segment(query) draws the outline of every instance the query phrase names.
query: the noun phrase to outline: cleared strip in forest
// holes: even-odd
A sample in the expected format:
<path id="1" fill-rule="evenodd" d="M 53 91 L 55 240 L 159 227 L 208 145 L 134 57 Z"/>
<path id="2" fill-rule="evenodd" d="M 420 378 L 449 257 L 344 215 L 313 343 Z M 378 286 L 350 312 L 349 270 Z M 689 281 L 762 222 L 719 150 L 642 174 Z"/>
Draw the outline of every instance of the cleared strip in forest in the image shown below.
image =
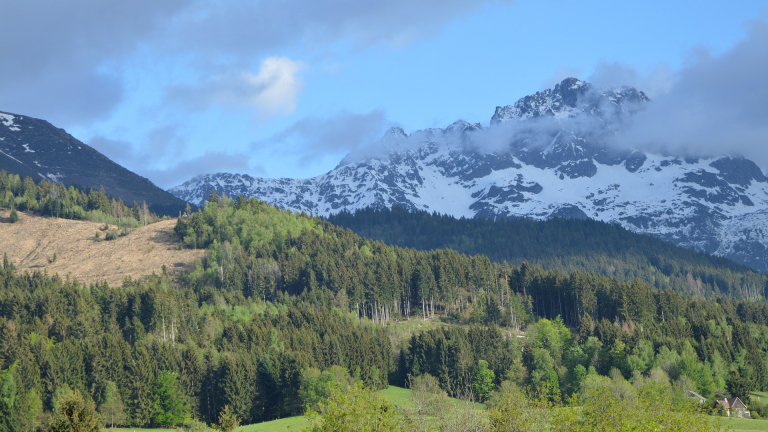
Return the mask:
<path id="1" fill-rule="evenodd" d="M 170 236 L 176 223 L 176 219 L 166 220 L 135 229 L 127 235 L 110 241 L 103 240 L 106 234 L 101 223 L 43 217 L 19 211 L 19 221 L 14 224 L 9 223 L 9 211 L 0 209 L 0 254 L 7 253 L 10 260 L 21 270 L 45 270 L 50 274 L 58 273 L 63 277 L 69 276 L 82 282 L 93 283 L 105 280 L 112 286 L 119 286 L 126 277 L 137 279 L 154 273 L 161 274 L 163 264 L 170 273 L 192 269 L 195 258 L 203 257 L 205 250 L 177 249 L 178 241 Z M 100 238 L 95 237 L 98 231 Z"/>

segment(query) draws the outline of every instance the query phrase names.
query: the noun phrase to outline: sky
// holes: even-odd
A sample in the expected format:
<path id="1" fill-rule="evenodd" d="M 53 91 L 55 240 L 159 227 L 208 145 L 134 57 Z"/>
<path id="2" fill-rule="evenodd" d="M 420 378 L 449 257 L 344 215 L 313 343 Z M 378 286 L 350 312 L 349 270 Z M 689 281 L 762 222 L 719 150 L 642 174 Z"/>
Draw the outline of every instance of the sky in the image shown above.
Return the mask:
<path id="1" fill-rule="evenodd" d="M 653 108 L 643 111 L 621 142 L 628 146 L 714 152 L 725 148 L 750 157 L 768 169 L 768 0 L 626 2 L 579 0 L 216 0 L 112 1 L 0 0 L 0 111 L 46 119 L 131 170 L 167 189 L 204 173 L 235 172 L 264 177 L 308 178 L 330 171 L 351 150 L 374 143 L 389 127 L 400 126 L 408 133 L 431 127 L 444 127 L 459 119 L 488 125 L 496 106 L 512 104 L 522 97 L 550 87 L 570 75 L 601 86 L 634 85 L 651 96 Z"/>

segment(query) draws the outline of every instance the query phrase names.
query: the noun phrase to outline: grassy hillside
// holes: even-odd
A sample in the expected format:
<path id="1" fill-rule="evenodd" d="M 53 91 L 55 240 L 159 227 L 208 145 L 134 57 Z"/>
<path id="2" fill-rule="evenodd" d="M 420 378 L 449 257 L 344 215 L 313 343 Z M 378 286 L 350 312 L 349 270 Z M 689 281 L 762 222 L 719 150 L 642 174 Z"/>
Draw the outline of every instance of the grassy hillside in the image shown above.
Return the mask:
<path id="1" fill-rule="evenodd" d="M 8 257 L 21 270 L 45 270 L 52 274 L 69 275 L 87 284 L 106 281 L 113 286 L 119 286 L 127 276 L 136 279 L 155 273 L 160 275 L 165 264 L 168 273 L 193 270 L 194 259 L 204 257 L 204 251 L 178 248 L 179 241 L 170 237 L 176 220 L 167 220 L 134 229 L 128 234 L 109 241 L 104 240 L 108 230 L 104 230 L 104 223 L 44 217 L 25 212 L 19 212 L 19 222 L 8 223 L 9 211 L 0 209 L 0 254 L 6 253 Z"/>
<path id="2" fill-rule="evenodd" d="M 398 207 L 391 209 L 366 209 L 351 213 L 345 212 L 330 216 L 328 220 L 335 225 L 348 228 L 359 235 L 397 246 L 426 250 L 448 248 L 470 255 L 486 255 L 493 261 L 518 265 L 524 262 L 542 265 L 545 269 L 571 273 L 575 271 L 600 274 L 628 281 L 639 278 L 657 288 L 671 288 L 681 292 L 712 294 L 720 293 L 749 298 L 765 294 L 768 276 L 732 261 L 682 248 L 654 237 L 630 232 L 619 226 L 592 220 L 554 219 L 543 221 L 520 219 L 511 220 L 461 219 L 425 212 L 410 212 Z"/>

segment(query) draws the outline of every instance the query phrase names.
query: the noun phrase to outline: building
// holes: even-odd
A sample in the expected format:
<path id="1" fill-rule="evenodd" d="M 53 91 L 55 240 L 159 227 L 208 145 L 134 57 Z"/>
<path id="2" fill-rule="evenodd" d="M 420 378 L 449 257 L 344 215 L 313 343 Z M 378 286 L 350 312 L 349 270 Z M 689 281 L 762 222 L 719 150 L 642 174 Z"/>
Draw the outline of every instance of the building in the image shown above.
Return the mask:
<path id="1" fill-rule="evenodd" d="M 747 407 L 737 396 L 733 398 L 727 398 L 722 400 L 718 400 L 713 403 L 712 408 L 718 410 L 722 410 L 724 415 L 729 417 L 746 418 L 750 418 L 750 413 Z"/>
<path id="2" fill-rule="evenodd" d="M 707 401 L 704 397 L 697 393 L 690 390 L 686 392 L 686 396 L 690 399 L 695 401 L 701 405 L 702 405 Z"/>

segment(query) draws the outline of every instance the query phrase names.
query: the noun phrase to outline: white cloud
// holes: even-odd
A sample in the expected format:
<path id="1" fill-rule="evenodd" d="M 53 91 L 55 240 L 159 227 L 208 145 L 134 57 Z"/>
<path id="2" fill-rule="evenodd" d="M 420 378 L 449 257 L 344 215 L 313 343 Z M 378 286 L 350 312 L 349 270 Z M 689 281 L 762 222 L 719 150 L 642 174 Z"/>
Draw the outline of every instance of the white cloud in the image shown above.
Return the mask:
<path id="1" fill-rule="evenodd" d="M 626 85 L 632 86 L 641 90 L 652 99 L 659 95 L 667 93 L 673 88 L 678 77 L 667 65 L 662 64 L 657 66 L 648 74 L 642 74 L 635 67 L 619 63 L 600 62 L 597 66 L 588 81 L 593 84 L 599 87 L 610 88 Z"/>
<path id="2" fill-rule="evenodd" d="M 242 71 L 231 71 L 191 85 L 179 85 L 170 87 L 166 91 L 168 99 L 186 108 L 204 110 L 214 104 L 227 108 L 253 108 L 262 119 L 280 114 L 290 114 L 295 110 L 298 97 L 304 85 L 297 75 L 305 67 L 303 62 L 281 57 L 271 57 L 262 61 L 257 75 Z"/>
<path id="3" fill-rule="evenodd" d="M 267 140 L 253 143 L 252 148 L 271 148 L 283 153 L 288 149 L 297 155 L 299 164 L 305 166 L 317 159 L 330 154 L 344 154 L 365 146 L 369 145 L 379 138 L 386 125 L 386 114 L 381 110 L 374 110 L 365 114 L 357 114 L 343 111 L 328 117 L 305 117 Z"/>
<path id="4" fill-rule="evenodd" d="M 295 76 L 305 65 L 301 62 L 293 61 L 287 58 L 268 58 L 262 62 L 258 75 L 244 74 L 243 79 L 247 90 L 244 94 L 246 104 L 253 106 L 263 114 L 270 115 L 281 113 L 291 113 L 295 110 L 298 94 L 303 87 L 303 83 Z"/>
<path id="5" fill-rule="evenodd" d="M 716 56 L 705 50 L 699 50 L 687 61 L 686 65 L 671 78 L 668 90 L 657 94 L 643 111 L 634 116 L 631 127 L 616 138 L 618 142 L 626 146 L 678 153 L 685 152 L 702 156 L 727 153 L 744 156 L 754 160 L 764 168 L 768 167 L 768 102 L 768 87 L 765 80 L 768 75 L 768 21 L 760 20 L 747 24 L 747 37 L 732 48 Z"/>
<path id="6" fill-rule="evenodd" d="M 398 0 L 378 1 L 342 0 L 253 0 L 231 1 L 184 0 L 106 2 L 102 0 L 79 0 L 71 3 L 54 0 L 4 1 L 0 15 L 0 101 L 4 110 L 40 117 L 65 127 L 86 125 L 109 116 L 126 98 L 126 86 L 134 85 L 132 73 L 148 64 L 164 63 L 155 79 L 163 83 L 179 82 L 176 73 L 211 73 L 222 67 L 237 71 L 221 78 L 239 83 L 246 96 L 219 87 L 220 98 L 253 105 L 266 115 L 291 111 L 301 86 L 294 76 L 299 64 L 286 59 L 269 59 L 255 75 L 240 74 L 258 60 L 292 49 L 306 50 L 301 55 L 309 56 L 328 51 L 339 41 L 360 49 L 373 45 L 400 45 L 433 33 L 450 21 L 474 11 L 490 3 L 510 3 L 506 0 Z M 275 80 L 266 91 L 257 91 L 269 79 Z M 215 87 L 216 79 L 208 83 Z"/>

